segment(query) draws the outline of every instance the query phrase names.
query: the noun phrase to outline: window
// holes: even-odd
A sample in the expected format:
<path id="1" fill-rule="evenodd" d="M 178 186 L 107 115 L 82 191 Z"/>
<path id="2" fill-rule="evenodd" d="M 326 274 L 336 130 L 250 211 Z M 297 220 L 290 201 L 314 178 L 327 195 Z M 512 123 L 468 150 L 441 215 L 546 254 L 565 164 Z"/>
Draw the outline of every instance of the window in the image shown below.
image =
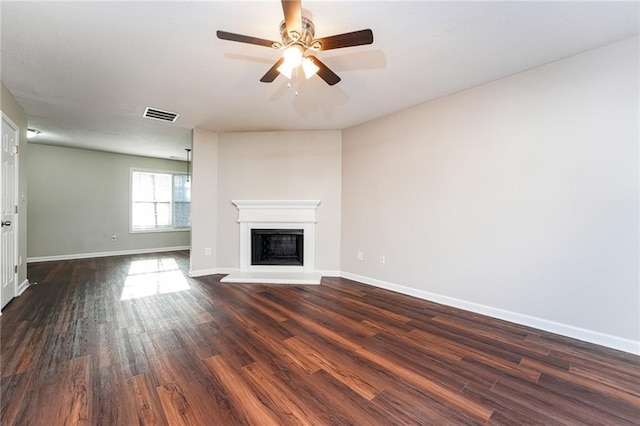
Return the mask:
<path id="1" fill-rule="evenodd" d="M 138 170 L 133 169 L 131 173 L 131 232 L 187 230 L 190 226 L 190 183 L 186 174 L 173 172 L 165 172 Z"/>

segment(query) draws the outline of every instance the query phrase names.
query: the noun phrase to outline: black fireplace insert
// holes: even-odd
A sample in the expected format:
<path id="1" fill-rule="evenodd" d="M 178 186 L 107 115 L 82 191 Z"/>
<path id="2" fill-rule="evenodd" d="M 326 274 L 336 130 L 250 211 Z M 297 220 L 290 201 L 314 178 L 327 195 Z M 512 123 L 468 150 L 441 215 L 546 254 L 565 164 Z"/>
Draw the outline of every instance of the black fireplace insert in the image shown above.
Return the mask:
<path id="1" fill-rule="evenodd" d="M 304 234 L 303 229 L 251 229 L 251 251 L 252 255 L 251 262 L 252 265 L 271 265 L 294 266 L 303 266 L 303 242 Z"/>

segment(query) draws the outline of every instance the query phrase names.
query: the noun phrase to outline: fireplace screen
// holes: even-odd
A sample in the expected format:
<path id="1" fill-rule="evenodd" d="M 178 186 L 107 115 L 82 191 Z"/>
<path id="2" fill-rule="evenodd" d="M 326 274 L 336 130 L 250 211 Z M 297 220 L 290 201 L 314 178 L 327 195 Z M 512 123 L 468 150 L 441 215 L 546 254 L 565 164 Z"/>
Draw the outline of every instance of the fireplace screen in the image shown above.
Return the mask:
<path id="1" fill-rule="evenodd" d="M 251 229 L 251 265 L 272 265 L 303 266 L 303 229 Z"/>

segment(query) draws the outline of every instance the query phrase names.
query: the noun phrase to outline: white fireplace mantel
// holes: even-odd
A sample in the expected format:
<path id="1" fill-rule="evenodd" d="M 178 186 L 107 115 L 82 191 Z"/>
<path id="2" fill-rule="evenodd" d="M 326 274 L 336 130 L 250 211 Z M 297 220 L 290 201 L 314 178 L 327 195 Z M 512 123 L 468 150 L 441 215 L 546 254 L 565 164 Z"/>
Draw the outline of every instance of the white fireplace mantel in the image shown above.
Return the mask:
<path id="1" fill-rule="evenodd" d="M 320 200 L 231 200 L 238 209 L 238 222 L 240 226 L 240 256 L 239 273 L 233 273 L 222 279 L 223 282 L 251 282 L 297 284 L 319 284 L 321 275 L 315 271 L 315 234 L 316 212 Z M 257 229 L 303 229 L 304 234 L 303 261 L 303 266 L 259 265 L 251 265 L 251 229 Z"/>
<path id="2" fill-rule="evenodd" d="M 298 201 L 288 200 L 233 200 L 232 203 L 238 208 L 239 212 L 238 223 L 253 222 L 268 223 L 279 222 L 306 223 L 316 223 L 315 213 L 320 201 L 316 200 L 302 200 Z"/>

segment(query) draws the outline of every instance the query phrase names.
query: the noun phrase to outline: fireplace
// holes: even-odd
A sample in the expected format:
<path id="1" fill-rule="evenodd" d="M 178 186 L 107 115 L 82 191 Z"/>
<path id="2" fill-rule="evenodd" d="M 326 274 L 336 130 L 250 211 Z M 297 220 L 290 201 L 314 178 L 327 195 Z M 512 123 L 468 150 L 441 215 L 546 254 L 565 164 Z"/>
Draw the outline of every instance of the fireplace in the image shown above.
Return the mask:
<path id="1" fill-rule="evenodd" d="M 316 210 L 321 201 L 315 200 L 231 200 L 238 209 L 239 237 L 239 270 L 222 278 L 220 282 L 299 284 L 320 284 L 321 274 L 315 270 L 315 234 Z"/>
<path id="2" fill-rule="evenodd" d="M 271 265 L 304 266 L 304 229 L 251 229 L 251 265 Z"/>

